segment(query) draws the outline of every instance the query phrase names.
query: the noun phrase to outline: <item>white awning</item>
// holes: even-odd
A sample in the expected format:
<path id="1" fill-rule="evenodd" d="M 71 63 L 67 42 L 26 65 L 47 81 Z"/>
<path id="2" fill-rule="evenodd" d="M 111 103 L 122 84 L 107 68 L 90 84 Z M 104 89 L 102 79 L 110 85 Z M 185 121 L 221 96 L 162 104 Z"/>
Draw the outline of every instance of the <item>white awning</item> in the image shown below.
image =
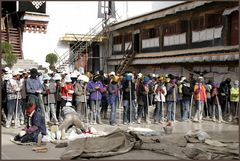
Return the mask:
<path id="1" fill-rule="evenodd" d="M 29 20 L 36 21 L 49 22 L 49 15 L 41 13 L 29 12 L 25 12 L 23 16 L 22 15 L 21 20 Z"/>
<path id="2" fill-rule="evenodd" d="M 197 56 L 189 56 L 183 57 L 159 58 L 140 59 L 135 59 L 131 64 L 135 65 L 140 64 L 154 64 L 171 63 L 188 63 L 203 62 L 201 63 L 208 62 L 215 62 L 215 61 L 219 62 L 232 61 L 239 60 L 239 55 L 237 54 L 227 54 L 229 55 L 224 54 L 215 56 L 217 55 L 210 56 L 212 55 L 204 56 L 199 55 Z"/>
<path id="3" fill-rule="evenodd" d="M 235 7 L 230 9 L 228 9 L 224 10 L 224 11 L 222 15 L 227 16 L 225 15 L 230 15 L 232 12 L 237 11 L 238 11 L 238 6 Z"/>

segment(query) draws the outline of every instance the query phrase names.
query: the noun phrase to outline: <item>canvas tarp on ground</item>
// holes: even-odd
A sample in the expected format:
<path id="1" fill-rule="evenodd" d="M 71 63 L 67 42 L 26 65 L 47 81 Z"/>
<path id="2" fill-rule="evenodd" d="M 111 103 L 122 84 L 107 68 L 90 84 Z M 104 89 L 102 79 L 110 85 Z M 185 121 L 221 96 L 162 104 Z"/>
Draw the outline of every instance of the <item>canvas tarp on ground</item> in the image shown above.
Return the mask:
<path id="1" fill-rule="evenodd" d="M 105 136 L 95 137 L 97 138 L 91 138 L 77 139 L 73 141 L 72 140 L 66 148 L 64 153 L 62 154 L 61 159 L 72 159 L 76 157 L 89 158 L 94 157 L 100 157 L 111 156 L 125 153 L 131 150 L 134 146 L 139 140 L 137 136 L 136 135 L 132 135 L 119 129 L 116 129 L 116 130 L 112 132 Z"/>
<path id="2" fill-rule="evenodd" d="M 193 159 L 205 159 L 209 160 L 222 159 L 239 159 L 239 153 L 238 155 L 239 147 L 239 142 L 234 139 L 236 135 L 225 135 L 225 137 L 228 136 L 230 137 L 222 141 L 221 137 L 221 133 L 215 133 L 210 135 L 213 139 L 220 141 L 227 145 L 223 147 L 212 145 L 207 144 L 203 142 L 198 143 L 190 142 L 185 138 L 183 134 L 164 135 L 147 137 L 138 135 L 133 132 L 127 132 L 117 129 L 116 130 L 105 136 L 98 137 L 94 138 L 89 138 L 77 139 L 69 143 L 61 157 L 61 159 L 68 159 L 99 158 L 114 159 L 114 155 L 117 155 L 119 159 L 123 154 L 126 158 L 126 155 L 137 150 L 145 151 L 149 151 L 150 156 L 153 152 L 161 157 L 161 155 L 168 155 L 172 159 L 182 159 L 186 160 Z M 146 153 L 143 154 L 146 155 Z"/>

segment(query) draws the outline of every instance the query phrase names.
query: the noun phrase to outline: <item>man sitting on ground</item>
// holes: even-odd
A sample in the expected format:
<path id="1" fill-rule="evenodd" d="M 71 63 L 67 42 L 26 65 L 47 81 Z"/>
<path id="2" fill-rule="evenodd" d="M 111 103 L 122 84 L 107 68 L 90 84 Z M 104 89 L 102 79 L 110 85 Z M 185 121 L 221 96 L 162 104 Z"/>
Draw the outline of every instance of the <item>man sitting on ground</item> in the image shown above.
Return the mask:
<path id="1" fill-rule="evenodd" d="M 37 142 L 38 140 L 38 134 L 41 133 L 42 135 L 46 135 L 46 129 L 45 120 L 41 114 L 41 112 L 37 110 L 36 109 L 36 104 L 32 103 L 28 103 L 26 107 L 26 113 L 28 117 L 28 122 L 26 127 L 16 136 L 15 136 L 14 140 L 16 141 L 20 141 L 22 143 L 33 142 Z"/>

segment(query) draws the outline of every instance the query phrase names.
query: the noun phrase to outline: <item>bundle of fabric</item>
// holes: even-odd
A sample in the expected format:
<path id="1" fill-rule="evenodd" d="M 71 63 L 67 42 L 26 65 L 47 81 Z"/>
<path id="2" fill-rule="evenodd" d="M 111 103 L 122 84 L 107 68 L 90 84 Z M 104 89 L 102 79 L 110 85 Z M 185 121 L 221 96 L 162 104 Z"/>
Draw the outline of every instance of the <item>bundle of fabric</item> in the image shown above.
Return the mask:
<path id="1" fill-rule="evenodd" d="M 110 156 L 121 154 L 125 153 L 129 151 L 133 148 L 135 144 L 139 142 L 140 140 L 136 135 L 129 133 L 125 132 L 122 130 L 118 128 L 112 132 L 107 135 L 94 138 L 80 138 L 73 141 L 70 141 L 64 152 L 61 156 L 61 159 L 72 159 L 77 157 L 82 158 L 94 158 Z"/>

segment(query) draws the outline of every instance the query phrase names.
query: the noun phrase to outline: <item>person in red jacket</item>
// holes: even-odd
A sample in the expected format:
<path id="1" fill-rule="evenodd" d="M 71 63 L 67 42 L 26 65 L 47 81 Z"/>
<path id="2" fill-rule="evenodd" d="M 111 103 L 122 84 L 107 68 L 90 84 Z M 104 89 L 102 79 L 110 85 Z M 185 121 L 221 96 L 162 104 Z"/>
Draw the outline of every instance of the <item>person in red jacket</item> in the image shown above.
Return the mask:
<path id="1" fill-rule="evenodd" d="M 70 79 L 70 75 L 66 75 L 65 80 L 65 82 L 61 89 L 61 110 L 64 107 L 67 102 L 71 102 L 72 103 L 73 96 L 74 90 L 74 89 L 71 78 Z M 62 121 L 61 117 L 60 118 Z"/>

